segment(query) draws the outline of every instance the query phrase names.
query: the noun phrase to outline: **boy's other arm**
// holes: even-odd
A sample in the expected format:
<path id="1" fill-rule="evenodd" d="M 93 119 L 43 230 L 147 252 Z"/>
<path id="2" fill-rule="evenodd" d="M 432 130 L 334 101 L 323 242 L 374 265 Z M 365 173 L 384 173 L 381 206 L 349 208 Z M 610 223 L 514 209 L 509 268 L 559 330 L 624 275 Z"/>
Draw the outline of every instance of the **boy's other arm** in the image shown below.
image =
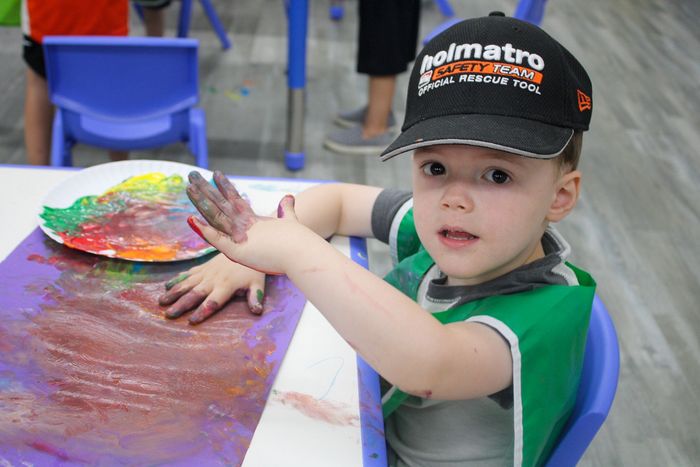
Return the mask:
<path id="1" fill-rule="evenodd" d="M 165 308 L 165 316 L 169 318 L 177 318 L 191 311 L 188 321 L 191 325 L 201 323 L 217 312 L 237 294 L 245 294 L 250 312 L 257 314 L 262 313 L 265 288 L 265 275 L 261 273 L 231 261 L 223 255 L 219 254 L 204 264 L 194 267 L 169 281 L 164 292 L 159 298 L 159 304 Z M 325 238 L 337 233 L 348 235 L 371 236 L 371 214 L 373 203 L 381 189 L 367 186 L 342 184 L 323 184 L 311 188 L 299 194 L 297 198 L 297 211 L 303 223 Z"/>
<path id="2" fill-rule="evenodd" d="M 371 215 L 375 200 L 382 190 L 381 188 L 362 185 L 329 183 L 315 186 L 304 191 L 297 195 L 295 199 L 295 210 L 297 218 L 300 222 L 322 237 L 327 239 L 334 234 L 363 237 L 367 238 L 373 236 L 371 225 Z"/>

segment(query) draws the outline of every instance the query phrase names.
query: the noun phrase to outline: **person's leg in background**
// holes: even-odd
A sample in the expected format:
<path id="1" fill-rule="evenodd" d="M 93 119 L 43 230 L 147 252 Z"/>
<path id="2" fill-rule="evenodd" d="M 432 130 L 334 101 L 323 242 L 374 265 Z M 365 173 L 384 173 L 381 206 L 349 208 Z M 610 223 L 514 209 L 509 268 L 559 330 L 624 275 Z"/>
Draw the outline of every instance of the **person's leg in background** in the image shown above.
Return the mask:
<path id="1" fill-rule="evenodd" d="M 23 3 L 22 12 L 22 32 L 23 36 L 22 57 L 27 65 L 25 76 L 24 129 L 25 150 L 27 163 L 34 165 L 46 165 L 50 164 L 52 137 L 52 126 L 55 109 L 50 100 L 45 65 L 42 38 L 47 35 L 128 35 L 128 3 L 115 0 L 104 0 L 100 3 L 95 0 L 85 0 L 81 3 L 71 2 L 67 7 L 58 0 L 51 1 L 43 0 L 41 2 Z M 109 151 L 110 160 L 122 160 L 128 158 L 128 153 L 121 151 Z M 83 16 L 76 15 L 77 12 L 85 12 Z M 97 17 L 101 21 L 93 21 Z"/>
<path id="2" fill-rule="evenodd" d="M 172 0 L 138 0 L 135 2 L 142 6 L 144 27 L 147 36 L 154 37 L 163 37 L 165 34 L 165 8 L 169 6 Z"/>
<path id="3" fill-rule="evenodd" d="M 50 161 L 51 139 L 52 124 L 54 109 L 49 100 L 46 79 L 30 68 L 26 72 L 26 82 L 24 112 L 24 136 L 27 162 L 32 165 L 48 165 Z"/>
<path id="4" fill-rule="evenodd" d="M 152 37 L 160 37 L 164 36 L 165 25 L 164 16 L 164 11 L 161 9 L 143 8 L 144 24 L 146 35 Z"/>
<path id="5" fill-rule="evenodd" d="M 397 78 L 395 74 L 386 76 L 370 76 L 368 86 L 368 102 L 366 114 L 363 123 L 363 128 L 362 135 L 363 139 L 369 139 L 389 132 L 389 117 L 392 112 L 393 102 Z"/>
<path id="6" fill-rule="evenodd" d="M 398 74 L 405 72 L 410 62 L 415 58 L 418 34 L 420 7 L 420 0 L 360 0 L 359 5 L 358 57 L 357 69 L 358 73 L 368 75 L 368 101 L 366 106 L 353 111 L 339 114 L 336 123 L 347 128 L 329 133 L 324 143 L 326 147 L 337 152 L 346 153 L 371 154 L 381 151 L 394 139 L 391 130 L 395 123 L 392 107 Z"/>
<path id="7" fill-rule="evenodd" d="M 25 75 L 24 129 L 24 137 L 27 163 L 34 165 L 48 165 L 50 161 L 52 130 L 52 124 L 54 112 L 54 108 L 49 99 L 48 89 L 42 45 L 24 33 L 22 47 L 22 57 L 27 67 Z"/>

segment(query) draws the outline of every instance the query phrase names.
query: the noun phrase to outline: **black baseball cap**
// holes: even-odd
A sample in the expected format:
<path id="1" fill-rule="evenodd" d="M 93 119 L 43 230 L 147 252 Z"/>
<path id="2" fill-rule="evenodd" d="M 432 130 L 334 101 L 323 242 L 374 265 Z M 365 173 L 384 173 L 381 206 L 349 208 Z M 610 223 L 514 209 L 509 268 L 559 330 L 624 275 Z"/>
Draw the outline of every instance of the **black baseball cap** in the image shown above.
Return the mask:
<path id="1" fill-rule="evenodd" d="M 406 114 L 401 134 L 380 156 L 382 160 L 422 147 L 443 144 L 462 144 L 486 147 L 533 158 L 550 159 L 560 154 L 570 140 L 575 130 L 588 130 L 592 111 L 592 86 L 586 71 L 571 53 L 539 27 L 495 12 L 488 16 L 462 21 L 439 34 L 428 43 L 417 57 L 411 73 L 406 104 Z"/>

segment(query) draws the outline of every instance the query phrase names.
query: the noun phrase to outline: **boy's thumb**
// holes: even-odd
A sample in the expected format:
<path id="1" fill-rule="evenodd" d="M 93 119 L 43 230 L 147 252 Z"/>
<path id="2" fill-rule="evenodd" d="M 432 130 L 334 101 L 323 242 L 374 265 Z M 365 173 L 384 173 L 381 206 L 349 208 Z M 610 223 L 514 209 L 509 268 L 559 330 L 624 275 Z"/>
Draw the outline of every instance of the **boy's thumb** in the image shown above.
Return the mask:
<path id="1" fill-rule="evenodd" d="M 247 300 L 250 311 L 254 314 L 260 315 L 263 311 L 264 306 L 265 288 L 265 281 L 264 274 L 260 282 L 256 281 L 251 283 L 247 294 Z"/>
<path id="2" fill-rule="evenodd" d="M 289 194 L 283 197 L 280 201 L 278 206 L 277 213 L 278 218 L 291 219 L 296 220 L 296 214 L 294 208 L 295 203 L 295 199 L 293 195 Z"/>

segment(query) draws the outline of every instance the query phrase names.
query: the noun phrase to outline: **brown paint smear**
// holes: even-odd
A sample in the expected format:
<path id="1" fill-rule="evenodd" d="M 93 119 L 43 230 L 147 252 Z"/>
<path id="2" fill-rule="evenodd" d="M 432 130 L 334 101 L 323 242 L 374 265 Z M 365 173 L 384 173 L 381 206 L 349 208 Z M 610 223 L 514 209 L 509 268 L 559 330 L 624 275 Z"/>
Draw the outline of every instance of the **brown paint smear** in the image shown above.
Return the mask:
<path id="1" fill-rule="evenodd" d="M 257 317 L 251 316 L 245 301 L 233 302 L 206 323 L 194 328 L 184 320 L 167 320 L 156 303 L 165 283 L 174 273 L 141 275 L 139 283 L 123 284 L 131 275 L 105 268 L 94 260 L 48 259 L 36 255 L 31 260 L 69 271 L 53 283 L 39 284 L 31 292 L 43 297 L 41 311 L 19 325 L 20 321 L 0 323 L 0 341 L 3 351 L 20 360 L 37 375 L 37 387 L 32 390 L 0 391 L 0 444 L 9 445 L 23 444 L 53 455 L 59 459 L 90 463 L 107 458 L 132 463 L 158 463 L 181 459 L 203 450 L 219 452 L 222 461 L 236 463 L 243 458 L 264 405 L 274 364 L 266 360 L 275 350 L 275 341 L 246 334 Z M 276 298 L 268 294 L 267 304 L 274 307 Z M 273 333 L 277 324 L 273 319 L 268 326 Z"/>

